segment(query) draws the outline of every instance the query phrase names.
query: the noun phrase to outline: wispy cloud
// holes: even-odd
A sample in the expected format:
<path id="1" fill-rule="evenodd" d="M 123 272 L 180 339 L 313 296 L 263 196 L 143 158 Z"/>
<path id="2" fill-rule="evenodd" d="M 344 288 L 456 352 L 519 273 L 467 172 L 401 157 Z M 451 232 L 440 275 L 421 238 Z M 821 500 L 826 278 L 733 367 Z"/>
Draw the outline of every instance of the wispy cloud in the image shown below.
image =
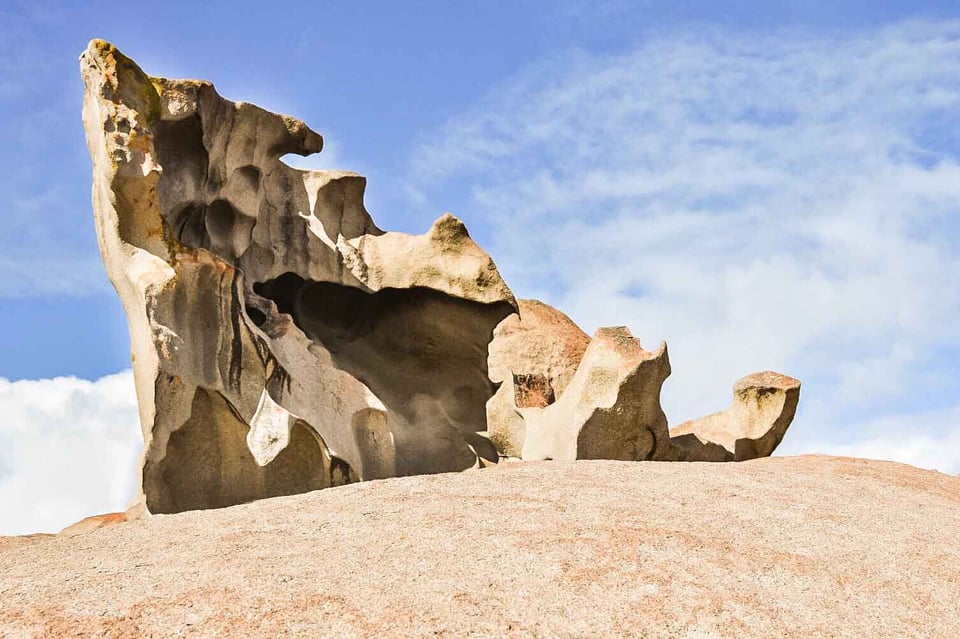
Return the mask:
<path id="1" fill-rule="evenodd" d="M 17 258 L 10 258 L 0 255 L 0 298 L 28 298 L 58 296 L 83 296 L 95 294 L 110 294 L 112 290 L 105 273 L 103 264 L 99 257 L 86 255 L 69 258 L 44 257 L 34 258 L 23 257 Z"/>
<path id="2" fill-rule="evenodd" d="M 0 120 L 0 136 L 5 144 L 0 156 L 0 190 L 3 194 L 3 223 L 0 227 L 0 299 L 11 297 L 81 296 L 109 292 L 110 287 L 98 258 L 94 228 L 90 206 L 90 170 L 79 117 L 80 85 L 73 39 L 37 35 L 51 33 L 70 23 L 70 9 L 44 1 L 6 3 L 0 10 L 4 38 L 0 39 L 0 108 L 5 116 Z"/>
<path id="3" fill-rule="evenodd" d="M 426 139 L 412 160 L 411 180 L 422 199 L 454 198 L 455 189 L 471 188 L 458 208 L 495 224 L 494 257 L 518 295 L 541 296 L 569 311 L 586 328 L 626 322 L 644 342 L 669 341 L 675 373 L 665 388 L 665 404 L 673 422 L 717 409 L 728 403 L 731 383 L 747 372 L 773 367 L 805 381 L 801 413 L 791 435 L 794 451 L 857 437 L 869 420 L 896 413 L 934 442 L 946 427 L 908 418 L 932 410 L 947 410 L 960 392 L 960 367 L 950 355 L 960 348 L 960 22 L 909 22 L 867 32 L 821 35 L 795 31 L 768 33 L 692 28 L 647 40 L 630 53 L 606 58 L 575 52 L 537 64 Z"/>
<path id="4" fill-rule="evenodd" d="M 125 509 L 135 494 L 135 478 L 142 441 L 139 428 L 132 373 L 127 371 L 92 381 L 66 377 L 53 379 L 10 381 L 0 378 L 0 509 L 0 535 L 56 531 L 88 515 Z"/>
<path id="5" fill-rule="evenodd" d="M 952 474 L 960 474 L 960 403 L 948 409 L 933 411 L 917 411 L 912 413 L 896 414 L 857 423 L 857 433 L 852 437 L 815 440 L 810 437 L 790 437 L 782 444 L 782 453 L 789 454 L 815 451 L 825 454 L 892 460 Z"/>

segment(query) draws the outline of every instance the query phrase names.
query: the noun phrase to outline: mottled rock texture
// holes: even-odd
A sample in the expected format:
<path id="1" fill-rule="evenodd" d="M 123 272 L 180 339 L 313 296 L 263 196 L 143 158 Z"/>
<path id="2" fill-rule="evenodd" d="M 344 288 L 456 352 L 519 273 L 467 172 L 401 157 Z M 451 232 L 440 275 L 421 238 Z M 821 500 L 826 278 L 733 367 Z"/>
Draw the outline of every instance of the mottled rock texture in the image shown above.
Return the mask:
<path id="1" fill-rule="evenodd" d="M 800 382 L 796 379 L 772 372 L 761 372 L 742 378 L 734 385 L 732 405 L 726 410 L 686 422 L 670 430 L 671 441 L 679 459 L 687 461 L 742 461 L 771 455 L 782 439 L 795 414 L 799 400 Z"/>
<path id="2" fill-rule="evenodd" d="M 896 638 L 955 639 L 960 636 L 960 479 L 895 463 L 818 457 L 776 457 L 735 464 L 588 461 L 503 464 L 491 469 L 363 483 L 222 509 L 157 516 L 69 537 L 0 538 L 0 637 L 525 637 L 764 638 Z"/>
<path id="3" fill-rule="evenodd" d="M 109 43 L 94 40 L 80 58 L 85 90 L 83 116 L 93 167 L 93 201 L 100 246 L 108 273 L 127 312 L 144 444 L 139 505 L 152 514 L 216 507 L 365 480 L 484 467 L 502 459 L 741 460 L 770 454 L 791 421 L 800 389 L 796 380 L 769 374 L 742 382 L 730 410 L 682 426 L 671 436 L 659 400 L 661 386 L 671 371 L 665 344 L 646 352 L 625 327 L 599 329 L 592 340 L 561 312 L 534 300 L 517 303 L 492 261 L 453 215 L 443 214 L 423 236 L 386 232 L 376 226 L 364 206 L 365 178 L 347 171 L 299 171 L 281 161 L 281 155 L 319 153 L 324 140 L 299 120 L 221 97 L 209 82 L 151 77 Z"/>
<path id="4" fill-rule="evenodd" d="M 526 430 L 525 421 L 521 414 L 526 408 L 543 408 L 553 403 L 571 381 L 591 339 L 566 315 L 541 301 L 520 299 L 518 314 L 511 314 L 498 325 L 489 347 L 488 367 L 491 380 L 502 385 L 487 404 L 487 416 L 490 439 L 505 456 L 521 457 Z"/>
<path id="5" fill-rule="evenodd" d="M 300 121 L 220 97 L 209 82 L 150 77 L 109 43 L 94 40 L 80 58 L 86 90 L 83 115 L 93 167 L 93 202 L 102 255 L 128 316 L 143 437 L 142 499 L 152 513 L 231 505 L 256 498 L 314 490 L 354 480 L 467 469 L 482 455 L 495 460 L 498 454 L 486 438 L 485 404 L 496 388 L 487 375 L 487 346 L 496 325 L 515 310 L 516 303 L 488 255 L 473 242 L 458 219 L 444 214 L 423 237 L 385 232 L 376 227 L 363 205 L 365 178 L 345 171 L 298 171 L 279 160 L 282 155 L 320 152 L 323 139 Z"/>
<path id="6" fill-rule="evenodd" d="M 671 370 L 665 342 L 654 352 L 644 350 L 626 327 L 599 329 L 592 340 L 563 313 L 536 300 L 520 300 L 518 314 L 508 316 L 496 329 L 490 347 L 489 365 L 491 378 L 502 385 L 486 405 L 490 438 L 504 456 L 529 460 L 554 459 L 606 459 L 674 461 L 743 461 L 771 455 L 792 421 L 799 401 L 800 381 L 774 372 L 753 373 L 735 383 L 733 404 L 726 410 L 667 429 L 667 418 L 660 405 L 660 391 Z"/>
<path id="7" fill-rule="evenodd" d="M 522 450 L 522 459 L 609 459 L 624 460 L 667 459 L 669 452 L 669 436 L 666 417 L 659 402 L 662 384 L 671 371 L 665 342 L 655 351 L 645 351 L 626 327 L 598 329 L 589 344 L 571 381 L 556 402 L 545 407 L 525 411 L 526 437 Z"/>

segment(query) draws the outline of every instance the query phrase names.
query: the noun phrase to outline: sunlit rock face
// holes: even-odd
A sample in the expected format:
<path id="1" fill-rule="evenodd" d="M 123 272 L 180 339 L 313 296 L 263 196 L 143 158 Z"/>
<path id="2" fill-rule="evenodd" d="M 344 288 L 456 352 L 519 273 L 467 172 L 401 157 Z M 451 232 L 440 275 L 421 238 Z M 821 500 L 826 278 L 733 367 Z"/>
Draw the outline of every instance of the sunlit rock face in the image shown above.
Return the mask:
<path id="1" fill-rule="evenodd" d="M 486 405 L 490 437 L 504 456 L 526 460 L 559 459 L 600 459 L 715 462 L 748 460 L 771 455 L 782 439 L 795 414 L 799 400 L 800 381 L 774 372 L 753 373 L 735 383 L 733 404 L 726 410 L 686 422 L 668 430 L 668 421 L 659 401 L 662 385 L 672 371 L 665 342 L 654 351 L 646 351 L 626 327 L 600 328 L 591 339 L 561 312 L 535 300 L 519 300 L 519 314 L 509 316 L 496 329 L 490 347 L 490 376 L 503 383 Z"/>
<path id="2" fill-rule="evenodd" d="M 323 138 L 298 120 L 220 97 L 209 82 L 151 77 L 107 42 L 94 40 L 80 58 L 85 90 L 83 116 L 93 167 L 93 206 L 103 260 L 127 313 L 143 438 L 140 505 L 156 514 L 225 506 L 265 497 L 303 492 L 360 480 L 463 470 L 498 462 L 501 458 L 729 461 L 771 454 L 791 421 L 799 395 L 798 381 L 771 373 L 741 379 L 731 409 L 669 430 L 659 391 L 670 370 L 666 344 L 647 352 L 625 327 L 601 329 L 591 339 L 564 314 L 533 299 L 518 304 L 490 258 L 470 237 L 460 221 L 446 213 L 422 236 L 381 231 L 363 206 L 365 178 L 347 171 L 300 171 L 281 162 L 282 155 L 319 153 Z"/>
<path id="3" fill-rule="evenodd" d="M 79 61 L 86 88 L 83 115 L 94 170 L 93 202 L 102 255 L 127 313 L 145 448 L 142 463 L 142 497 L 151 513 L 230 505 L 261 497 L 302 492 L 355 480 L 464 469 L 477 465 L 479 455 L 495 461 L 498 454 L 486 438 L 485 404 L 496 388 L 487 375 L 487 346 L 497 324 L 514 311 L 516 303 L 489 256 L 472 241 L 462 223 L 446 214 L 423 237 L 385 232 L 376 227 L 363 205 L 365 178 L 345 171 L 299 171 L 280 162 L 281 155 L 319 153 L 323 139 L 300 121 L 220 97 L 209 82 L 150 77 L 109 43 L 94 40 Z"/>
<path id="4" fill-rule="evenodd" d="M 489 373 L 492 380 L 501 384 L 496 394 L 487 402 L 487 414 L 490 439 L 505 456 L 520 458 L 526 437 L 526 421 L 522 414 L 553 404 L 566 388 L 573 377 L 591 338 L 563 313 L 540 301 L 520 299 L 519 313 L 510 315 L 497 326 L 489 350 Z"/>
<path id="5" fill-rule="evenodd" d="M 733 390 L 733 401 L 728 409 L 681 424 L 670 431 L 671 439 L 678 459 L 689 461 L 742 461 L 771 455 L 783 438 L 796 413 L 800 392 L 800 381 L 784 375 L 768 371 L 749 375 L 737 381 Z"/>

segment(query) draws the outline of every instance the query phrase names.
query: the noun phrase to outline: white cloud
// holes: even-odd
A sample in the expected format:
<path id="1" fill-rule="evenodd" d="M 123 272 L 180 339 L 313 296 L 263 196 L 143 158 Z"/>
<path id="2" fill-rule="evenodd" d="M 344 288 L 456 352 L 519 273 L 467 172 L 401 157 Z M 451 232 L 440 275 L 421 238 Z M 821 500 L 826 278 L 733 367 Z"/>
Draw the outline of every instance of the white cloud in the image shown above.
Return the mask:
<path id="1" fill-rule="evenodd" d="M 673 423 L 726 406 L 733 381 L 746 373 L 772 367 L 804 381 L 801 411 L 790 437 L 795 452 L 860 441 L 865 451 L 909 459 L 955 441 L 939 426 L 910 418 L 940 409 L 960 391 L 960 367 L 950 355 L 960 348 L 960 22 L 909 22 L 867 32 L 826 35 L 787 31 L 766 34 L 690 28 L 646 41 L 629 53 L 604 58 L 576 52 L 539 63 L 425 140 L 410 163 L 415 192 L 424 201 L 441 197 L 467 218 L 492 220 L 496 230 L 491 252 L 517 295 L 542 297 L 565 310 L 587 328 L 625 323 L 648 345 L 667 339 L 675 371 L 665 388 L 664 404 Z M 897 414 L 901 426 L 910 425 L 914 452 L 898 451 L 896 436 L 885 434 L 886 449 L 866 430 L 869 419 Z M 466 183 L 473 189 L 460 203 L 446 201 Z M 942 454 L 960 461 L 960 446 Z"/>
<path id="2" fill-rule="evenodd" d="M 92 381 L 63 376 L 55 379 L 11 381 L 0 379 L 0 535 L 57 531 L 89 515 L 124 510 L 135 495 L 137 465 L 142 444 L 131 370 Z"/>
<path id="3" fill-rule="evenodd" d="M 777 454 L 796 454 L 814 451 L 824 454 L 897 461 L 924 468 L 951 474 L 960 474 L 960 403 L 948 409 L 939 411 L 918 411 L 914 413 L 890 415 L 856 424 L 857 437 L 846 441 L 816 440 L 811 441 L 789 434 Z"/>

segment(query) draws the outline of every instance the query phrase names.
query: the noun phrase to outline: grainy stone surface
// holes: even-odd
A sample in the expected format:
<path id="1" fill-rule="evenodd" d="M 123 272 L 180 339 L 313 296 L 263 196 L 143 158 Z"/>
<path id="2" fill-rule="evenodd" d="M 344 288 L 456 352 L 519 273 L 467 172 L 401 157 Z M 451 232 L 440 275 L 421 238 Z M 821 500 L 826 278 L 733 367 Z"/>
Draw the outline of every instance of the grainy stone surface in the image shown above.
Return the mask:
<path id="1" fill-rule="evenodd" d="M 587 461 L 502 464 L 490 469 L 361 483 L 222 509 L 154 516 L 69 537 L 0 538 L 0 634 L 5 636 L 206 637 L 230 636 L 445 637 L 922 637 L 955 639 L 960 633 L 960 478 L 886 462 L 810 456 L 764 459 L 734 464 Z"/>

